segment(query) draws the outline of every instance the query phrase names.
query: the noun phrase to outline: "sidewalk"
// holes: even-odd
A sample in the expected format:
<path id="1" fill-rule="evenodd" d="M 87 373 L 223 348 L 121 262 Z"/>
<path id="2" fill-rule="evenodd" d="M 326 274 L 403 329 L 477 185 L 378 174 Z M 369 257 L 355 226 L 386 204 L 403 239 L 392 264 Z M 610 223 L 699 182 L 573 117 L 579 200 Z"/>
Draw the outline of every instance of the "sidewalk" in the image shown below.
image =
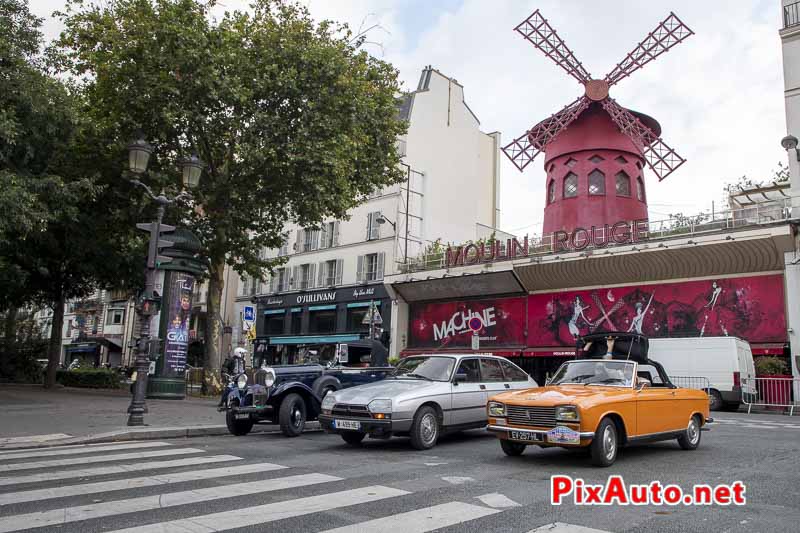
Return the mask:
<path id="1" fill-rule="evenodd" d="M 127 390 L 116 391 L 69 388 L 44 389 L 40 386 L 2 384 L 0 391 L 0 449 L 111 441 L 228 434 L 223 414 L 216 410 L 216 401 L 211 399 L 189 398 L 182 400 L 147 400 L 148 413 L 144 415 L 146 427 L 127 427 L 127 409 L 130 402 L 130 395 Z M 274 432 L 279 428 L 269 425 L 255 425 L 253 432 Z M 314 423 L 307 428 L 312 430 L 319 426 Z"/>

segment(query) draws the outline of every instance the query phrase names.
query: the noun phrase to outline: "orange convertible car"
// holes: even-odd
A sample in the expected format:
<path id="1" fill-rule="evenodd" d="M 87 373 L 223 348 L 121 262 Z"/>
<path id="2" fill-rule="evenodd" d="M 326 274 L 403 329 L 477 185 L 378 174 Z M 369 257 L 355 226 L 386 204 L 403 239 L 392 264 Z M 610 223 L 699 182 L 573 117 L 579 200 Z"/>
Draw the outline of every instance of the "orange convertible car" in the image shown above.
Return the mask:
<path id="1" fill-rule="evenodd" d="M 488 430 L 496 434 L 505 453 L 514 456 L 522 454 L 527 445 L 590 448 L 593 464 L 607 467 L 615 461 L 620 447 L 632 442 L 676 439 L 683 449 L 694 450 L 700 445 L 702 426 L 714 420 L 709 417 L 709 398 L 703 390 L 678 388 L 672 384 L 660 363 L 647 359 L 648 340 L 644 336 L 627 333 L 606 333 L 586 336 L 578 340 L 578 359 L 564 363 L 545 387 L 503 393 L 490 398 L 488 404 Z"/>

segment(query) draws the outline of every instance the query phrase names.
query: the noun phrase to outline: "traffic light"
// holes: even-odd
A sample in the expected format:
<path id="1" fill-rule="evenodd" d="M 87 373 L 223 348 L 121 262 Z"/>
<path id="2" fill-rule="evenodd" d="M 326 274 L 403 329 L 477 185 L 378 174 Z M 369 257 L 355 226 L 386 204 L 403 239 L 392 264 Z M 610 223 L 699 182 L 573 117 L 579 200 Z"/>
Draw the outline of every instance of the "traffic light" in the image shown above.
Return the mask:
<path id="1" fill-rule="evenodd" d="M 147 260 L 147 267 L 153 269 L 163 264 L 171 262 L 172 258 L 160 255 L 158 252 L 162 249 L 173 246 L 174 242 L 167 239 L 161 238 L 177 229 L 173 226 L 155 222 L 151 223 L 138 223 L 137 228 L 150 233 L 150 237 Z"/>

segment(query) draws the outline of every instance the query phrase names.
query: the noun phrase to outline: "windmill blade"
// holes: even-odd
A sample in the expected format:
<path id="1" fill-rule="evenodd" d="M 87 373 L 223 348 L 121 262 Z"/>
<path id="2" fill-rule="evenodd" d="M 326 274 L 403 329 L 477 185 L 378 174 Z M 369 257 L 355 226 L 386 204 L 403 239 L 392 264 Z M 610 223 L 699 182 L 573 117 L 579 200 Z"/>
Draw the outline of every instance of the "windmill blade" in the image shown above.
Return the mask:
<path id="1" fill-rule="evenodd" d="M 664 179 L 686 161 L 681 156 L 658 137 L 633 114 L 619 105 L 612 98 L 608 98 L 602 102 L 603 107 L 624 134 L 628 135 L 643 155 L 648 165 L 658 177 L 660 181 Z"/>
<path id="2" fill-rule="evenodd" d="M 583 83 L 591 79 L 591 75 L 576 58 L 573 53 L 566 45 L 553 28 L 537 9 L 534 13 L 517 26 L 515 30 L 578 81 Z"/>
<path id="3" fill-rule="evenodd" d="M 605 81 L 611 86 L 661 55 L 693 34 L 692 30 L 681 21 L 673 12 L 663 21 L 640 43 L 605 77 Z"/>
<path id="4" fill-rule="evenodd" d="M 591 102 L 586 96 L 581 96 L 550 117 L 544 120 L 532 128 L 528 133 L 529 141 L 536 149 L 541 150 L 579 116 L 591 103 Z"/>
<path id="5" fill-rule="evenodd" d="M 520 171 L 523 171 L 525 168 L 541 151 L 532 146 L 528 139 L 529 132 L 527 132 L 515 139 L 510 143 L 502 148 L 503 152 Z"/>

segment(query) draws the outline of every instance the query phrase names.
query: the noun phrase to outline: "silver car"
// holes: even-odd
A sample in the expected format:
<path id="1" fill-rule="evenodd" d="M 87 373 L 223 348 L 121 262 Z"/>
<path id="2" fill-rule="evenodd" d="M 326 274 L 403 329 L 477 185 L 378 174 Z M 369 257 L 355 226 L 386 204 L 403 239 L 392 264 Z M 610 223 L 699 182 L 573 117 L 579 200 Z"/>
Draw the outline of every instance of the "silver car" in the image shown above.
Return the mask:
<path id="1" fill-rule="evenodd" d="M 412 356 L 403 359 L 392 374 L 381 381 L 329 393 L 322 402 L 319 422 L 326 432 L 340 434 L 347 443 L 357 445 L 368 435 L 372 438 L 389 438 L 393 436 L 409 436 L 413 447 L 417 449 L 433 448 L 442 432 L 485 427 L 487 423 L 486 405 L 489 397 L 504 391 L 537 387 L 537 383 L 521 369 L 503 357 L 476 354 L 454 355 L 436 355 Z"/>

